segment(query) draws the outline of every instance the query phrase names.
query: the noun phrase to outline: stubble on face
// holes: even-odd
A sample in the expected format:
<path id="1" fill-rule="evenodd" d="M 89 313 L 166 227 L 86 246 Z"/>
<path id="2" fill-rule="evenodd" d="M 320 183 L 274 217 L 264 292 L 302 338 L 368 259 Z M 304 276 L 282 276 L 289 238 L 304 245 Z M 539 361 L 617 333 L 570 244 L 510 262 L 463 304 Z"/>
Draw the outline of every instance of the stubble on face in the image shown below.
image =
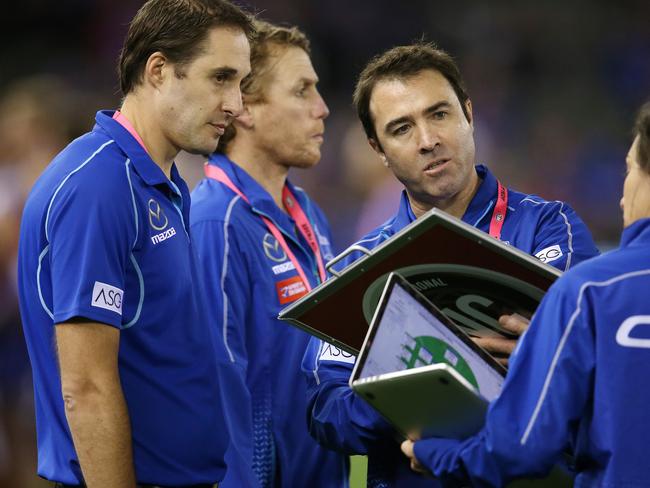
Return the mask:
<path id="1" fill-rule="evenodd" d="M 263 100 L 250 105 L 254 123 L 254 142 L 263 158 L 271 162 L 285 167 L 308 168 L 314 166 L 320 160 L 324 131 L 324 119 L 328 116 L 329 112 L 316 87 L 318 79 L 308 54 L 299 47 L 279 47 L 271 62 L 271 70 L 265 75 L 264 94 Z"/>
<path id="2" fill-rule="evenodd" d="M 406 78 L 381 80 L 374 88 L 370 102 L 370 108 L 380 146 L 376 144 L 376 150 L 381 153 L 394 174 L 405 186 L 409 195 L 428 208 L 434 206 L 442 208 L 458 199 L 467 200 L 467 195 L 475 192 L 475 149 L 473 137 L 473 126 L 464 113 L 459 100 L 449 82 L 438 71 L 426 70 Z M 471 105 L 467 110 L 471 115 Z"/>
<path id="3" fill-rule="evenodd" d="M 184 150 L 193 154 L 210 154 L 216 149 L 219 139 L 226 127 L 241 110 L 241 96 L 240 87 L 241 81 L 250 71 L 250 46 L 244 32 L 237 28 L 217 27 L 209 31 L 198 55 L 179 70 L 169 74 L 164 94 L 163 108 L 161 112 L 168 139 L 178 150 Z"/>

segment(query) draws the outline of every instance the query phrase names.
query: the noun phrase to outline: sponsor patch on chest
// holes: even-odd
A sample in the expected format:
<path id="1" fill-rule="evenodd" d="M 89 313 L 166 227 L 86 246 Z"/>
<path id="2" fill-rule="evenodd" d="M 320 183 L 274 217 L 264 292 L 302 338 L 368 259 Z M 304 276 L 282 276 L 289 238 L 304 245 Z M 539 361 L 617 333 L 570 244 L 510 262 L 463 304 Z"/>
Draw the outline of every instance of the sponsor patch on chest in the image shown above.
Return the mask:
<path id="1" fill-rule="evenodd" d="M 154 245 L 158 244 L 161 242 L 165 241 L 167 239 L 176 235 L 176 232 L 174 227 L 170 227 L 170 228 L 158 234 L 151 236 L 151 240 Z"/>
<path id="2" fill-rule="evenodd" d="M 298 275 L 294 277 L 280 281 L 276 283 L 276 289 L 280 304 L 283 305 L 290 303 L 307 294 L 307 289 L 303 281 Z"/>
<path id="3" fill-rule="evenodd" d="M 273 266 L 272 269 L 274 275 L 278 275 L 286 272 L 292 270 L 296 270 L 295 266 L 291 261 L 287 261 L 287 262 L 277 265 Z"/>
<path id="4" fill-rule="evenodd" d="M 102 282 L 96 281 L 94 284 L 91 305 L 94 307 L 102 308 L 116 313 L 121 316 L 122 314 L 123 290 Z"/>

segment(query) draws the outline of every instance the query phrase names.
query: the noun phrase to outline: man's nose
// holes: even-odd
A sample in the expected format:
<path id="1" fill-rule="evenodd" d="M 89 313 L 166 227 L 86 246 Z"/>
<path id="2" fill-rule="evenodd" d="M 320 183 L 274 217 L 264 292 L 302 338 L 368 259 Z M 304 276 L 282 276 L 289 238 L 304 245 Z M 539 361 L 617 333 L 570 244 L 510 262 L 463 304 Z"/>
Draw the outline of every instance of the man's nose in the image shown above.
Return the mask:
<path id="1" fill-rule="evenodd" d="M 241 91 L 238 86 L 226 92 L 222 105 L 222 110 L 233 118 L 239 117 L 243 111 L 243 103 Z"/>
<path id="2" fill-rule="evenodd" d="M 420 129 L 418 134 L 419 138 L 419 147 L 421 153 L 425 153 L 433 151 L 440 142 L 440 138 L 438 132 L 435 128 L 429 127 L 424 127 Z"/>

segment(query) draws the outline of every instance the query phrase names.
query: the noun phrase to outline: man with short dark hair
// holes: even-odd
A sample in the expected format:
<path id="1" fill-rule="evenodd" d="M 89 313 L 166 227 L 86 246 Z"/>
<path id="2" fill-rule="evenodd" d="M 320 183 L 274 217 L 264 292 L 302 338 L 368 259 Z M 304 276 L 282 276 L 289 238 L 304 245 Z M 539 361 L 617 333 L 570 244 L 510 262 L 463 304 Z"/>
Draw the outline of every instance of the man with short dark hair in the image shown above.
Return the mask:
<path id="1" fill-rule="evenodd" d="M 588 230 L 572 209 L 563 202 L 551 202 L 507 188 L 483 165 L 475 165 L 472 107 L 457 66 L 449 55 L 429 44 L 421 43 L 394 48 L 373 59 L 361 73 L 354 95 L 354 102 L 371 146 L 405 187 L 396 216 L 356 243 L 369 249 L 375 248 L 432 208 L 438 208 L 509 244 L 529 253 L 562 270 L 598 253 Z M 348 382 L 356 358 L 346 354 L 332 354 L 333 346 L 323 347 L 323 342 L 313 338 L 303 359 L 303 369 L 309 385 L 308 416 L 311 434 L 324 445 L 350 453 L 369 454 L 368 486 L 405 486 L 430 485 L 431 481 L 413 474 L 401 456 L 393 429 L 370 407 L 349 388 Z M 506 361 L 516 341 L 481 337 L 477 342 Z M 520 333 L 527 323 L 513 316 L 503 316 L 498 322 L 510 333 Z M 339 264 L 341 269 L 359 258 L 360 254 L 354 251 Z"/>
<path id="2" fill-rule="evenodd" d="M 318 77 L 311 63 L 308 39 L 296 28 L 280 27 L 258 21 L 256 38 L 251 45 L 251 74 L 243 83 L 244 110 L 220 141 L 219 152 L 211 156 L 206 168 L 207 178 L 200 182 L 193 194 L 191 231 L 199 253 L 212 306 L 211 326 L 223 334 L 230 359 L 245 381 L 245 392 L 223 392 L 232 404 L 227 413 L 233 441 L 226 457 L 229 468 L 223 486 L 300 487 L 345 487 L 348 482 L 347 457 L 322 447 L 309 436 L 304 417 L 306 388 L 299 366 L 310 335 L 277 321 L 279 311 L 305 294 L 325 278 L 324 263 L 333 257 L 328 223 L 322 212 L 303 190 L 289 183 L 288 172 L 294 168 L 309 169 L 318 163 L 328 109 L 317 89 Z"/>
<path id="3" fill-rule="evenodd" d="M 416 470 L 433 473 L 450 485 L 506 486 L 511 479 L 526 476 L 543 476 L 559 460 L 567 446 L 574 445 L 576 486 L 646 486 L 650 476 L 647 447 L 650 430 L 647 415 L 650 387 L 650 342 L 647 332 L 650 321 L 650 304 L 646 296 L 650 287 L 650 104 L 646 104 L 639 113 L 634 139 L 626 159 L 627 170 L 621 203 L 624 228 L 619 248 L 585 263 L 564 274 L 548 291 L 515 353 L 501 395 L 489 406 L 485 427 L 476 435 L 464 440 L 430 438 L 418 442 L 404 441 L 402 448 Z"/>
<path id="4" fill-rule="evenodd" d="M 181 149 L 197 154 L 214 151 L 221 134 L 242 109 L 240 83 L 250 70 L 248 37 L 254 30 L 247 14 L 223 0 L 150 0 L 138 11 L 129 28 L 120 59 L 120 80 L 124 97 L 121 110 L 98 112 L 93 130 L 74 141 L 55 158 L 35 184 L 25 206 L 21 228 L 18 269 L 21 313 L 33 371 L 38 439 L 38 474 L 60 486 L 121 487 L 150 486 L 210 486 L 222 479 L 225 470 L 224 453 L 228 440 L 219 392 L 220 370 L 219 355 L 226 357 L 221 340 L 207 324 L 205 303 L 189 231 L 189 192 L 172 161 Z"/>

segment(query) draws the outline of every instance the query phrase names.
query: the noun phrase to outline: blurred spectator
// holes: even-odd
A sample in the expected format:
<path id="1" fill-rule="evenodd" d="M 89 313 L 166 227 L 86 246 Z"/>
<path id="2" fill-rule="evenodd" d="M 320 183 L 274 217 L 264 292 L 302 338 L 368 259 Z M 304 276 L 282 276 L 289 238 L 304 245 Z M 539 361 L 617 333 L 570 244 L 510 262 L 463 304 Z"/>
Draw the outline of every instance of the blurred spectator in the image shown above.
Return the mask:
<path id="1" fill-rule="evenodd" d="M 19 226 L 23 203 L 32 185 L 46 165 L 69 141 L 84 131 L 79 125 L 79 111 L 87 107 L 78 92 L 73 92 L 59 77 L 44 75 L 14 81 L 0 97 L 0 486 L 36 486 L 40 484 L 35 474 L 35 435 L 33 421 L 33 405 L 30 369 L 20 323 L 16 290 L 16 255 Z"/>

